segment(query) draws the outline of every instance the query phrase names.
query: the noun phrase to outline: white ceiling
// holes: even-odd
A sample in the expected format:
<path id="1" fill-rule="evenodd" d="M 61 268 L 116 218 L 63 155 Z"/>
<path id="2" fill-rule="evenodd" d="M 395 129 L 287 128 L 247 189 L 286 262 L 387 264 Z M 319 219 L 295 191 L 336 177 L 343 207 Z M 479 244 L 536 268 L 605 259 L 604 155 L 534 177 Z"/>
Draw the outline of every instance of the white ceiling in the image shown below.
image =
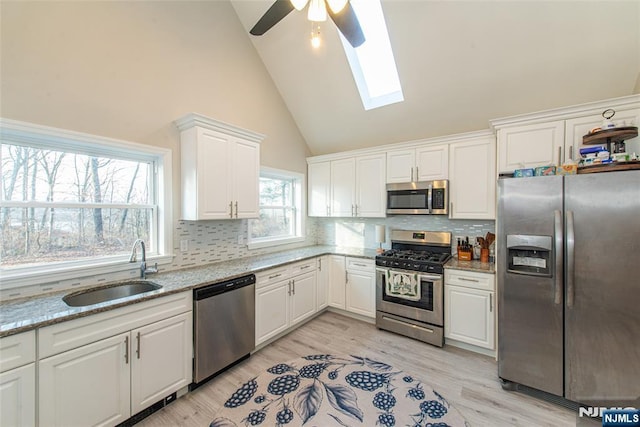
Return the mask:
<path id="1" fill-rule="evenodd" d="M 314 51 L 309 44 L 310 24 L 304 12 L 293 11 L 262 37 L 249 36 L 288 107 L 311 151 L 315 155 L 489 128 L 489 119 L 628 95 L 638 91 L 640 71 L 640 1 L 465 1 L 381 0 L 405 98 L 404 102 L 368 111 L 364 110 L 335 27 L 330 20 L 322 25 L 323 47 Z M 273 1 L 230 0 L 248 32 Z"/>

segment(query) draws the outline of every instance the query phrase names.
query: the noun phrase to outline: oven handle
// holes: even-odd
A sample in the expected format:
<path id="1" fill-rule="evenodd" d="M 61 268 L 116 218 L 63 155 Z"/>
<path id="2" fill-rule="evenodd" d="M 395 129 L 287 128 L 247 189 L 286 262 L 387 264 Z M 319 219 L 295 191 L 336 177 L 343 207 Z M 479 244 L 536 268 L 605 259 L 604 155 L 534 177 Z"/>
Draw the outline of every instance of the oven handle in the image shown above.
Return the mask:
<path id="1" fill-rule="evenodd" d="M 431 183 L 430 182 L 428 186 L 427 205 L 428 213 L 431 214 L 432 212 L 432 203 L 433 191 L 433 187 Z"/>
<path id="2" fill-rule="evenodd" d="M 425 274 L 418 271 L 406 270 L 397 270 L 385 268 L 376 268 L 377 272 L 385 274 L 388 272 L 393 272 L 395 271 L 400 273 L 409 274 L 417 274 L 418 279 L 425 279 L 431 281 L 442 281 L 444 275 L 438 274 Z"/>

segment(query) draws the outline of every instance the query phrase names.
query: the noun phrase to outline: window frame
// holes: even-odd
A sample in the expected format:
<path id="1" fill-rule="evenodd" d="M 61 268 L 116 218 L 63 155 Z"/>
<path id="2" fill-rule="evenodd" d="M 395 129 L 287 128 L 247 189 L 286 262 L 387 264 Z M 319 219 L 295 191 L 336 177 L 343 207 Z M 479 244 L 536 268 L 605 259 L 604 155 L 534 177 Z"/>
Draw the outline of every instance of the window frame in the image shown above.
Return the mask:
<path id="1" fill-rule="evenodd" d="M 83 154 L 149 162 L 153 163 L 155 179 L 152 183 L 155 199 L 155 206 L 152 210 L 152 227 L 149 237 L 156 242 L 156 252 L 148 253 L 147 260 L 162 265 L 171 264 L 173 257 L 172 204 L 172 154 L 170 149 L 142 144 L 63 129 L 14 120 L 0 118 L 0 142 L 20 144 L 36 148 L 49 149 L 54 148 Z M 1 289 L 5 290 L 64 280 L 139 269 L 139 263 L 129 263 L 129 255 L 115 255 L 85 260 L 57 262 L 35 266 L 16 267 L 9 269 L 0 268 Z M 21 205 L 22 202 L 3 202 L 4 195 L 0 195 L 0 207 Z M 81 203 L 67 203 L 61 202 L 55 206 L 78 207 Z M 83 207 L 90 207 L 88 203 Z"/>
<path id="2" fill-rule="evenodd" d="M 283 237 L 276 237 L 253 239 L 251 238 L 252 232 L 252 222 L 255 220 L 249 220 L 247 227 L 247 247 L 250 249 L 256 249 L 293 243 L 303 242 L 306 238 L 305 222 L 306 212 L 304 200 L 306 200 L 305 188 L 305 175 L 301 173 L 262 166 L 260 170 L 260 177 L 264 177 L 280 179 L 294 180 L 295 182 L 292 197 L 296 219 L 295 230 L 295 235 L 290 235 Z M 259 204 L 259 212 L 261 207 Z"/>

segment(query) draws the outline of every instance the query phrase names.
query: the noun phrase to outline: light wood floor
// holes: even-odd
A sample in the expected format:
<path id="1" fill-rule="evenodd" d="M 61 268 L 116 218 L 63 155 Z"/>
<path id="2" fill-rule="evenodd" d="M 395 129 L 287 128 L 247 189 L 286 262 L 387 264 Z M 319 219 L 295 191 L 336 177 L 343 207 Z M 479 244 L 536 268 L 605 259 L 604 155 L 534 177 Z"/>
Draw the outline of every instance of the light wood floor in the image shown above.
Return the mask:
<path id="1" fill-rule="evenodd" d="M 330 312 L 326 312 L 287 335 L 255 353 L 248 359 L 140 422 L 137 426 L 208 426 L 218 410 L 237 387 L 274 364 L 291 360 L 297 357 L 315 353 L 352 354 L 378 359 L 421 379 L 445 397 L 474 426 L 576 426 L 576 415 L 573 411 L 521 394 L 502 390 L 497 377 L 497 363 L 491 358 L 448 346 L 439 348 L 391 333 L 379 330 L 373 325 Z"/>

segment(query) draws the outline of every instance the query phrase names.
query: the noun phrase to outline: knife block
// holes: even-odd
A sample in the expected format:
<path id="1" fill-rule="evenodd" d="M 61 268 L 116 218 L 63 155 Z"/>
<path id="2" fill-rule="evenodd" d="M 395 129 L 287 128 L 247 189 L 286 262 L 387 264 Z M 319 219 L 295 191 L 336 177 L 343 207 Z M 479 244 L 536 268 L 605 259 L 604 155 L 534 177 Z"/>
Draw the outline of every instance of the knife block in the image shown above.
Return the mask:
<path id="1" fill-rule="evenodd" d="M 467 249 L 460 247 L 459 246 L 457 252 L 458 260 L 463 261 L 471 261 L 473 257 L 471 249 Z"/>

